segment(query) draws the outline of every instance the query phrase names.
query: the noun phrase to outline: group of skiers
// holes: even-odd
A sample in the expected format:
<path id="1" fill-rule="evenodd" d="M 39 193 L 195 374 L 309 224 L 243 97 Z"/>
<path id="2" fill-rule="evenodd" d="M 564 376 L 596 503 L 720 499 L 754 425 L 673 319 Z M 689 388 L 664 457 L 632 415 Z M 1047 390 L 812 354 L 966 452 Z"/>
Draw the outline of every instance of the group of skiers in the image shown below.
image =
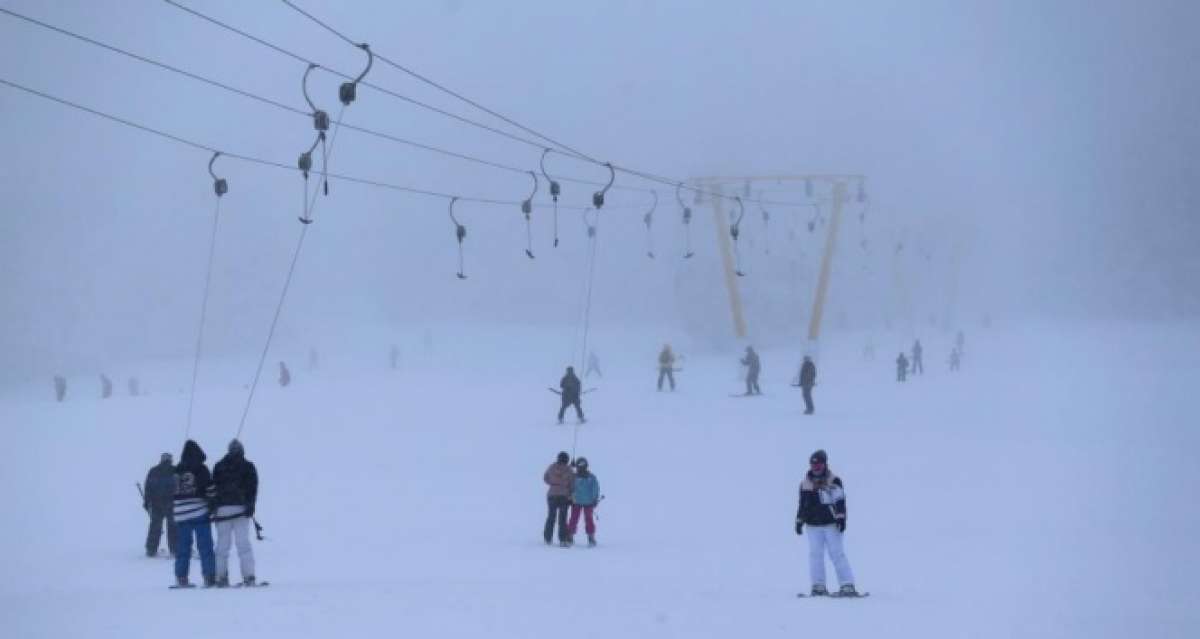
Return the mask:
<path id="1" fill-rule="evenodd" d="M 548 485 L 547 496 L 548 511 L 543 530 L 543 538 L 547 545 L 552 545 L 557 524 L 559 546 L 566 548 L 573 545 L 580 515 L 584 516 L 589 548 L 596 546 L 596 523 L 595 510 L 602 498 L 597 477 L 590 471 L 587 457 L 579 457 L 572 462 L 568 453 L 564 451 L 558 454 L 555 461 L 544 471 L 543 480 Z"/>
<path id="2" fill-rule="evenodd" d="M 173 466 L 170 453 L 162 453 L 159 464 L 148 471 L 143 494 L 143 507 L 151 518 L 145 546 L 147 557 L 157 556 L 164 522 L 167 530 L 167 546 L 174 559 L 175 588 L 190 588 L 189 571 L 193 543 L 200 557 L 204 587 L 229 587 L 228 560 L 231 547 L 236 544 L 243 586 L 256 586 L 255 562 L 250 539 L 250 527 L 254 519 L 258 490 L 258 477 L 255 465 L 246 458 L 243 444 L 236 438 L 229 443 L 226 455 L 208 472 L 205 453 L 193 439 L 185 442 L 179 463 Z M 215 550 L 212 533 L 213 523 L 218 531 Z"/>
<path id="3" fill-rule="evenodd" d="M 61 375 L 55 375 L 53 378 L 53 384 L 56 401 L 61 403 L 66 399 L 67 391 L 67 381 L 65 377 Z M 100 395 L 102 399 L 107 399 L 113 396 L 113 382 L 106 374 L 100 374 Z M 134 397 L 141 396 L 140 383 L 137 377 L 130 377 L 127 382 L 127 388 L 130 396 Z"/>
<path id="4" fill-rule="evenodd" d="M 923 356 L 924 350 L 919 339 L 915 339 L 911 352 L 911 359 L 902 351 L 896 359 L 896 373 L 898 382 L 905 382 L 910 374 L 915 375 L 924 375 Z M 959 331 L 947 361 L 949 370 L 953 372 L 960 370 L 965 346 L 965 337 L 962 331 Z"/>

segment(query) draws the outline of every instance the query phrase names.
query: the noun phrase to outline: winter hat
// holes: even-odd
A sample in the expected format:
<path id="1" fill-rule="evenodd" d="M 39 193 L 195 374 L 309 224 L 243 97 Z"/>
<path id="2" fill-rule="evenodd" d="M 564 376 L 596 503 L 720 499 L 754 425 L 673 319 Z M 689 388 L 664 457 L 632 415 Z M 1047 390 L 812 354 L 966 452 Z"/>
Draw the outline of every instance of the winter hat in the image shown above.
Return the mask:
<path id="1" fill-rule="evenodd" d="M 576 458 L 575 465 L 576 467 L 582 469 L 588 469 L 588 461 L 586 457 L 581 457 Z"/>
<path id="2" fill-rule="evenodd" d="M 823 449 L 819 449 L 810 456 L 810 464 L 813 463 L 819 462 L 823 464 L 827 464 L 827 453 Z"/>
<path id="3" fill-rule="evenodd" d="M 173 459 L 172 455 L 168 452 L 163 452 L 160 457 L 160 463 L 166 463 L 168 464 L 172 463 Z"/>
<path id="4" fill-rule="evenodd" d="M 565 464 L 569 462 L 570 456 L 565 451 L 558 453 L 557 458 L 557 463 Z"/>
<path id="5" fill-rule="evenodd" d="M 228 452 L 231 454 L 244 454 L 244 448 L 242 444 L 237 438 L 231 440 L 228 446 Z"/>

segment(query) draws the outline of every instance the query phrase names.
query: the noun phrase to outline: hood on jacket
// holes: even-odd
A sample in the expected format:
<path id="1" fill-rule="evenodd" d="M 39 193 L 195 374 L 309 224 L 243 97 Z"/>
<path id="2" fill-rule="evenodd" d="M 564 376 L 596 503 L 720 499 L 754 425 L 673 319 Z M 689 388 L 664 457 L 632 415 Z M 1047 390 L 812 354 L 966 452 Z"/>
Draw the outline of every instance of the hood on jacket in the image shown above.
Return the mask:
<path id="1" fill-rule="evenodd" d="M 190 439 L 185 442 L 181 456 L 180 465 L 190 465 L 203 464 L 206 459 L 206 455 L 197 443 Z"/>

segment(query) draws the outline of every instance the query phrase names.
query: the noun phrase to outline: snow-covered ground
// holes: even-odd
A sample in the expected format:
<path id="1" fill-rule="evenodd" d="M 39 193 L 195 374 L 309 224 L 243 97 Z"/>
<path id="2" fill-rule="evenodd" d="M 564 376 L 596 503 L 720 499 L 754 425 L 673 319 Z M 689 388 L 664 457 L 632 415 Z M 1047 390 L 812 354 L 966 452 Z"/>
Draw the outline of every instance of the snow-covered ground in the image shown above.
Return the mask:
<path id="1" fill-rule="evenodd" d="M 590 422 L 579 430 L 578 452 L 589 457 L 603 491 L 597 549 L 545 547 L 540 539 L 545 507 L 541 474 L 559 450 L 571 450 L 573 427 L 553 424 L 558 399 L 544 389 L 556 383 L 572 338 L 493 329 L 442 331 L 433 347 L 435 366 L 422 363 L 418 348 L 406 348 L 404 371 L 386 371 L 386 345 L 373 358 L 322 353 L 323 369 L 309 374 L 297 356 L 292 387 L 279 389 L 270 365 L 242 438 L 263 479 L 257 513 L 269 539 L 254 546 L 265 590 L 170 591 L 171 562 L 141 557 L 146 522 L 134 486 L 163 450 L 180 453 L 189 362 L 173 362 L 169 384 L 143 372 L 148 398 L 117 397 L 103 402 L 81 389 L 62 405 L 51 401 L 49 383 L 5 392 L 0 409 L 7 451 L 1 467 L 0 612 L 4 637 L 537 637 L 1158 637 L 1200 635 L 1200 513 L 1200 429 L 1190 400 L 1200 379 L 1200 331 L 1186 325 L 1003 328 L 969 333 L 963 373 L 946 372 L 947 335 L 925 336 L 927 375 L 898 386 L 892 372 L 901 340 L 876 337 L 878 361 L 861 362 L 862 336 L 833 337 L 822 353 L 815 417 L 802 416 L 799 393 L 788 387 L 798 351 L 765 350 L 762 398 L 738 399 L 737 353 L 690 353 L 676 393 L 655 393 L 653 359 L 661 340 L 647 331 L 596 333 L 605 376 L 584 399 Z M 820 446 L 846 483 L 850 510 L 847 549 L 866 601 L 799 600 L 794 593 L 808 589 L 806 544 L 792 530 L 797 488 L 811 451 Z M 251 361 L 205 362 L 193 434 L 215 462 L 235 432 Z"/>

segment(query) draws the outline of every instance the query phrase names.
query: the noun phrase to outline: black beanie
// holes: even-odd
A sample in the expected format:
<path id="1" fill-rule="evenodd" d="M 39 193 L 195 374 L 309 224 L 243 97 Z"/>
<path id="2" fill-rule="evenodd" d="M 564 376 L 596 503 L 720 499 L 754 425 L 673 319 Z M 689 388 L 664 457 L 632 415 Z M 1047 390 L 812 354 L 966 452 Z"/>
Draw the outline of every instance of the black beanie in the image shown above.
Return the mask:
<path id="1" fill-rule="evenodd" d="M 819 462 L 825 464 L 827 463 L 827 453 L 823 449 L 819 449 L 810 456 L 810 463 Z"/>
<path id="2" fill-rule="evenodd" d="M 564 452 L 560 452 L 557 456 L 557 462 L 564 464 L 569 462 L 570 458 L 568 453 Z"/>

